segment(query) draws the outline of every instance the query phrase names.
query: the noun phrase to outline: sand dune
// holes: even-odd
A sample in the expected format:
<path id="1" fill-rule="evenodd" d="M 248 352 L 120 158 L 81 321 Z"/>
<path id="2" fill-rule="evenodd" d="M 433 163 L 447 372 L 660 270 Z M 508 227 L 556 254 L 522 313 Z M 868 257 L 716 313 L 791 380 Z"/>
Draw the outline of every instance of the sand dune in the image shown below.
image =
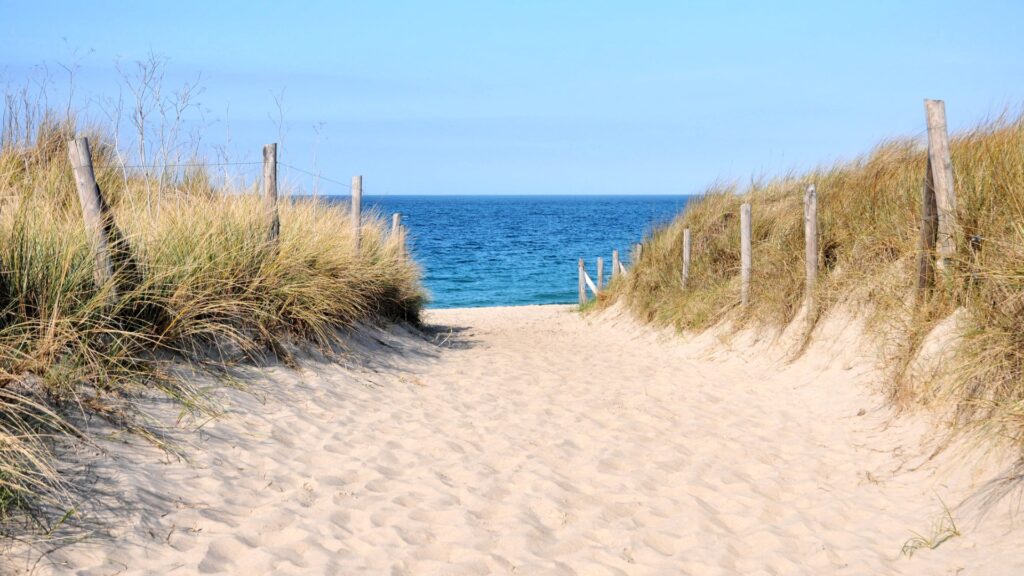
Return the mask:
<path id="1" fill-rule="evenodd" d="M 1020 574 L 1024 568 L 1024 532 L 1014 529 L 1009 499 L 985 508 L 976 499 L 957 507 L 986 478 L 944 453 L 934 458 L 919 443 L 926 425 L 908 418 L 893 419 L 871 387 L 871 359 L 860 357 L 845 323 L 837 323 L 805 357 L 790 365 L 774 347 L 739 339 L 730 346 L 709 335 L 690 340 L 661 335 L 613 314 L 584 319 L 560 306 L 432 311 L 432 343 L 398 331 L 368 336 L 343 363 L 304 361 L 301 370 L 271 369 L 252 382 L 254 394 L 231 392 L 230 414 L 182 437 L 194 441 L 190 463 L 170 459 L 136 441 L 109 440 L 94 489 L 110 512 L 92 520 L 111 527 L 51 553 L 35 567 L 42 573 L 109 574 L 581 574 Z M 914 530 L 931 539 L 943 514 L 940 499 L 951 506 L 962 534 L 907 558 L 899 552 Z M 23 570 L 39 556 L 23 551 L 7 555 L 15 570 Z"/>

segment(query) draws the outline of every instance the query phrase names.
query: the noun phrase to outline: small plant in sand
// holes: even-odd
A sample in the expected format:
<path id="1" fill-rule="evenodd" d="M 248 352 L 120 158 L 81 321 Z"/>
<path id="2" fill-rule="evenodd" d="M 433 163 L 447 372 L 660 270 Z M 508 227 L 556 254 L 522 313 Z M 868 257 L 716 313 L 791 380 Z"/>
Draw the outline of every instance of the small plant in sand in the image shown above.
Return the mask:
<path id="1" fill-rule="evenodd" d="M 934 549 L 950 539 L 961 535 L 950 510 L 940 497 L 939 500 L 943 509 L 943 513 L 935 522 L 928 537 L 915 532 L 911 532 L 915 535 L 904 543 L 900 554 L 910 559 L 918 549 Z"/>

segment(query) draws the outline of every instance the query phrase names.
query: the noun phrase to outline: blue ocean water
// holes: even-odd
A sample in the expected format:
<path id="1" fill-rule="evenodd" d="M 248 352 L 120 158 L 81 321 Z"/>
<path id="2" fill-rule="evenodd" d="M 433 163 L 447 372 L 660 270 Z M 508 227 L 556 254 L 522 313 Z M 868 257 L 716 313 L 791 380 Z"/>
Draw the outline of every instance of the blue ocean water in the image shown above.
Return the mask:
<path id="1" fill-rule="evenodd" d="M 627 265 L 631 246 L 655 225 L 665 223 L 681 212 L 689 197 L 685 196 L 364 196 L 364 209 L 376 210 L 386 217 L 398 211 L 407 229 L 411 253 L 424 269 L 424 282 L 430 294 L 428 307 L 441 308 L 560 303 L 571 303 L 577 300 L 577 258 L 584 257 L 590 275 L 596 279 L 596 257 L 604 256 L 606 276 L 610 274 L 611 251 L 616 248 Z"/>

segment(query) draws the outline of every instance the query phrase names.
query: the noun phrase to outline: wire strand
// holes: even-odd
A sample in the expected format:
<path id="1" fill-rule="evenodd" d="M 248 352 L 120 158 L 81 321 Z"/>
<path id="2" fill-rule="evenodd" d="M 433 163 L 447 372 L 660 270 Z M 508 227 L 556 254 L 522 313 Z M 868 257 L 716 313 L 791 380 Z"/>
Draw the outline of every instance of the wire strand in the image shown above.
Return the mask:
<path id="1" fill-rule="evenodd" d="M 223 162 L 219 163 L 191 163 L 169 164 L 145 164 L 123 165 L 124 168 L 165 168 L 198 167 L 225 166 L 256 165 L 262 164 L 262 162 Z"/>
<path id="2" fill-rule="evenodd" d="M 250 161 L 248 162 L 219 162 L 197 163 L 163 164 L 137 164 L 123 165 L 123 169 L 160 168 L 158 169 L 181 168 L 219 167 L 226 166 L 250 166 L 263 164 L 263 161 Z M 319 174 L 293 165 L 288 163 L 280 162 L 277 164 L 281 167 L 292 170 L 332 184 L 346 188 L 351 193 L 352 186 L 340 180 Z M 388 195 L 386 192 L 380 195 Z"/>
<path id="3" fill-rule="evenodd" d="M 280 163 L 281 166 L 285 167 L 328 182 L 347 188 L 351 191 L 351 185 L 345 183 L 341 181 L 328 177 L 285 163 Z"/>

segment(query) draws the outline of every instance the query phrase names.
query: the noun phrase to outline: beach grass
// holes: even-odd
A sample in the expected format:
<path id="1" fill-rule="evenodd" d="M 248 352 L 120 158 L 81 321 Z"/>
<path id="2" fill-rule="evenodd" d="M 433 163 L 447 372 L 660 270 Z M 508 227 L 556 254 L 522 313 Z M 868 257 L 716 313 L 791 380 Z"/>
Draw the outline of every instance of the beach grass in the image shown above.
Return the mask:
<path id="1" fill-rule="evenodd" d="M 240 188 L 218 184 L 205 168 L 133 171 L 126 169 L 107 131 L 77 127 L 74 119 L 46 115 L 33 122 L 21 121 L 16 132 L 5 128 L 0 154 L 0 527 L 11 527 L 19 517 L 40 521 L 33 509 L 67 510 L 72 507 L 53 459 L 53 446 L 79 436 L 66 417 L 70 413 L 97 415 L 143 434 L 136 394 L 158 391 L 179 401 L 186 410 L 215 410 L 208 396 L 167 367 L 177 361 L 207 368 L 260 358 L 286 356 L 286 343 L 330 346 L 348 329 L 363 323 L 417 321 L 424 298 L 417 265 L 409 259 L 399 237 L 390 235 L 383 220 L 373 215 L 362 217 L 360 249 L 355 246 L 352 222 L 348 211 L 315 199 L 280 201 L 280 239 L 269 241 L 267 208 L 254 186 Z M 67 141 L 84 134 L 90 138 L 97 181 L 111 208 L 121 239 L 115 243 L 115 277 L 99 286 L 94 283 L 92 258 L 68 158 Z"/>
<path id="2" fill-rule="evenodd" d="M 804 312 L 803 192 L 812 183 L 818 190 L 820 272 L 803 338 L 806 343 L 817 321 L 840 306 L 864 319 L 870 332 L 877 337 L 886 370 L 885 392 L 898 409 L 929 405 L 942 412 L 952 432 L 969 431 L 986 447 L 1005 446 L 1024 448 L 1024 118 L 1006 114 L 951 137 L 951 151 L 957 198 L 957 253 L 947 276 L 939 273 L 935 287 L 921 293 L 917 288 L 922 193 L 927 153 L 923 137 L 888 140 L 861 157 L 808 171 L 754 182 L 747 186 L 714 184 L 671 223 L 653 231 L 643 244 L 642 257 L 628 276 L 619 276 L 601 303 L 622 302 L 642 320 L 687 331 L 699 331 L 725 323 L 735 328 L 782 329 Z M 958 321 L 954 357 L 926 377 L 911 368 L 930 332 L 951 316 Z M 752 271 L 750 306 L 740 304 L 740 251 L 739 210 L 744 201 L 752 203 Z M 692 262 L 687 289 L 681 286 L 683 230 L 692 229 Z"/>

